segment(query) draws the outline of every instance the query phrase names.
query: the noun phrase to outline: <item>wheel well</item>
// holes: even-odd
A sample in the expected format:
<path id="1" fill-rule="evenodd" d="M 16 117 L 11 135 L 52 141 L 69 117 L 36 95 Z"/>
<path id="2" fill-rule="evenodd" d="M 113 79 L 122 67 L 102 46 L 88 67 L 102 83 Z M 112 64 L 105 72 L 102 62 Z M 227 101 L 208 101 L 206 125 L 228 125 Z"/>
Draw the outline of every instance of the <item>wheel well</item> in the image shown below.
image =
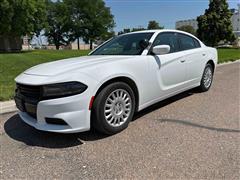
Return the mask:
<path id="1" fill-rule="evenodd" d="M 213 67 L 213 73 L 215 69 L 215 65 L 213 61 L 213 60 L 210 60 L 206 63 L 209 64 Z"/>
<path id="2" fill-rule="evenodd" d="M 118 77 L 111 79 L 106 82 L 100 86 L 100 87 L 95 95 L 96 98 L 97 96 L 101 91 L 104 88 L 110 84 L 114 83 L 115 82 L 123 82 L 129 85 L 133 91 L 135 96 L 136 104 L 136 111 L 138 110 L 139 100 L 139 94 L 138 89 L 135 82 L 131 79 L 127 77 Z"/>

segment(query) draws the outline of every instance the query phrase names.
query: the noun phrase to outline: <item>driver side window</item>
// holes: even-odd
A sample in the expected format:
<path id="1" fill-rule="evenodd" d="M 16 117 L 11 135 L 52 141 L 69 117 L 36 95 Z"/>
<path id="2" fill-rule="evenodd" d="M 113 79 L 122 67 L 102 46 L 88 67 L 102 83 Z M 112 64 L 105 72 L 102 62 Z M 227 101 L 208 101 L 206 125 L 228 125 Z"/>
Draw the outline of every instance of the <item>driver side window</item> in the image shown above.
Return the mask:
<path id="1" fill-rule="evenodd" d="M 179 48 L 178 42 L 177 35 L 178 34 L 169 32 L 165 33 L 166 32 L 162 33 L 161 33 L 158 35 L 153 43 L 153 46 L 152 47 L 159 45 L 169 45 L 171 49 L 170 48 L 170 53 L 173 53 L 178 51 L 178 46 Z"/>

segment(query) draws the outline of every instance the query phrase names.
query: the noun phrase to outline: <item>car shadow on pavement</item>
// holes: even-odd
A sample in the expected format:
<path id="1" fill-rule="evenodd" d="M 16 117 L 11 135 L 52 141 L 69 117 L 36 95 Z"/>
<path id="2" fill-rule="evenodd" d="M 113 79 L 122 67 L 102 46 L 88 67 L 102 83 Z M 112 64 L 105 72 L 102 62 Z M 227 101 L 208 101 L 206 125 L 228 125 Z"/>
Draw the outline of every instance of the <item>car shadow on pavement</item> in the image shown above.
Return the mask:
<path id="1" fill-rule="evenodd" d="M 222 132 L 240 133 L 240 130 L 234 129 L 221 128 L 211 127 L 203 125 L 196 123 L 191 122 L 183 120 L 167 119 L 158 119 L 159 122 L 164 123 L 173 123 L 182 125 L 189 126 L 197 128 L 201 128 L 213 131 Z"/>
<path id="2" fill-rule="evenodd" d="M 107 137 L 106 135 L 101 134 L 94 131 L 85 132 L 81 133 L 68 134 L 64 134 L 48 132 L 37 130 L 23 122 L 17 114 L 7 120 L 4 125 L 4 129 L 7 135 L 14 140 L 22 142 L 30 146 L 34 146 L 50 148 L 63 148 L 72 147 L 76 146 L 81 145 L 86 141 L 94 141 Z"/>
<path id="3" fill-rule="evenodd" d="M 133 121 L 134 121 L 140 118 L 145 115 L 150 113 L 156 110 L 168 105 L 177 101 L 185 98 L 195 94 L 200 93 L 198 89 L 196 88 L 189 90 L 174 96 L 167 99 L 159 102 L 150 106 L 151 107 L 148 107 L 137 113 L 135 115 L 133 119 Z"/>
<path id="4" fill-rule="evenodd" d="M 105 138 L 109 137 L 109 136 L 101 134 L 95 131 L 90 131 L 81 133 L 67 134 L 62 134 L 46 132 L 41 131 L 37 130 L 23 122 L 18 115 L 14 115 L 6 121 L 4 125 L 4 129 L 7 135 L 14 140 L 22 142 L 30 146 L 34 146 L 50 148 L 63 148 L 72 147 L 76 146 L 81 145 L 86 141 L 94 141 Z M 133 121 L 140 118 L 146 114 L 179 100 L 185 98 L 194 94 L 198 93 L 198 90 L 195 89 L 185 92 L 153 105 L 140 112 L 135 115 Z"/>
<path id="5" fill-rule="evenodd" d="M 177 101 L 198 93 L 200 93 L 198 89 L 196 88 L 190 90 L 177 95 L 169 98 L 153 105 L 141 111 L 135 115 L 133 121 L 138 119 L 145 115 L 150 113 L 154 111 Z M 221 128 L 211 127 L 195 123 L 183 120 L 167 119 L 158 119 L 161 123 L 165 123 L 163 122 L 169 123 L 182 124 L 180 125 L 191 126 L 197 128 L 201 128 L 219 132 L 225 132 L 240 133 L 240 130 L 235 129 L 231 129 Z"/>

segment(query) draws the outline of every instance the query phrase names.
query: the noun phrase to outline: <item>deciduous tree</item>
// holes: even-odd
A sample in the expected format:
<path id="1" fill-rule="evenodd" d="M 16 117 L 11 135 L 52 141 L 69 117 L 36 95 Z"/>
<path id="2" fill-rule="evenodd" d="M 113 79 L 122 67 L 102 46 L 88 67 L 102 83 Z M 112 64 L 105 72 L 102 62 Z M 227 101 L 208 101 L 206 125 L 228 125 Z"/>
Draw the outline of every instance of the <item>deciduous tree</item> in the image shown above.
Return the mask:
<path id="1" fill-rule="evenodd" d="M 228 3 L 224 0 L 210 0 L 209 8 L 205 10 L 205 14 L 200 16 L 197 18 L 198 24 L 199 27 L 197 31 L 198 37 L 202 40 L 208 45 L 215 46 L 221 41 L 228 41 L 232 42 L 236 39 L 233 33 L 233 29 L 230 18 L 231 18 L 232 14 L 230 10 L 228 8 Z"/>
<path id="2" fill-rule="evenodd" d="M 49 42 L 54 44 L 55 45 L 57 50 L 59 49 L 61 45 L 67 45 L 72 41 L 74 40 L 72 36 L 71 30 L 72 28 L 72 23 L 69 14 L 66 4 L 61 1 L 58 1 L 54 2 L 50 0 L 49 0 L 47 6 L 47 18 L 48 26 L 46 29 L 45 35 L 49 38 L 48 39 Z"/>
<path id="3" fill-rule="evenodd" d="M 164 29 L 164 27 L 159 25 L 159 23 L 157 21 L 153 20 L 151 21 L 149 21 L 147 29 L 151 30 L 152 29 Z"/>
<path id="4" fill-rule="evenodd" d="M 94 48 L 93 47 L 93 42 L 100 39 L 111 32 L 114 25 L 113 15 L 112 15 L 109 7 L 106 7 L 105 2 L 102 0 L 65 0 L 64 2 L 66 3 L 69 9 L 73 27 L 73 31 L 72 31 L 75 36 L 76 40 L 80 37 L 82 37 L 85 41 L 90 43 L 90 49 Z"/>
<path id="5" fill-rule="evenodd" d="M 44 0 L 7 0 L 0 0 L 0 51 L 17 51 L 21 50 L 21 36 L 27 35 L 32 36 L 33 34 L 37 34 L 45 27 L 46 23 L 46 4 Z"/>

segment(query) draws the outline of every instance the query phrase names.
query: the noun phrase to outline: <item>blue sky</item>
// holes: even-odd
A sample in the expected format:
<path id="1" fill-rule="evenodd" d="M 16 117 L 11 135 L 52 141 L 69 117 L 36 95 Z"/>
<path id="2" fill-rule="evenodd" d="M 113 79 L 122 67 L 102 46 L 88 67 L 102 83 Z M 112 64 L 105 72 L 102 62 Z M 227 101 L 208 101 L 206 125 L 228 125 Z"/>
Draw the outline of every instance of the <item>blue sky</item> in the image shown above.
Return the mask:
<path id="1" fill-rule="evenodd" d="M 137 27 L 141 26 L 146 27 L 149 20 L 155 20 L 157 21 L 166 28 L 175 29 L 175 23 L 177 20 L 181 20 L 195 18 L 199 15 L 204 13 L 205 9 L 208 7 L 209 1 L 207 0 L 105 0 L 107 6 L 111 8 L 112 13 L 115 18 L 116 26 L 114 30 L 117 32 L 125 28 L 130 28 Z M 228 0 L 230 8 L 237 8 L 237 4 L 240 3 L 240 0 Z"/>

